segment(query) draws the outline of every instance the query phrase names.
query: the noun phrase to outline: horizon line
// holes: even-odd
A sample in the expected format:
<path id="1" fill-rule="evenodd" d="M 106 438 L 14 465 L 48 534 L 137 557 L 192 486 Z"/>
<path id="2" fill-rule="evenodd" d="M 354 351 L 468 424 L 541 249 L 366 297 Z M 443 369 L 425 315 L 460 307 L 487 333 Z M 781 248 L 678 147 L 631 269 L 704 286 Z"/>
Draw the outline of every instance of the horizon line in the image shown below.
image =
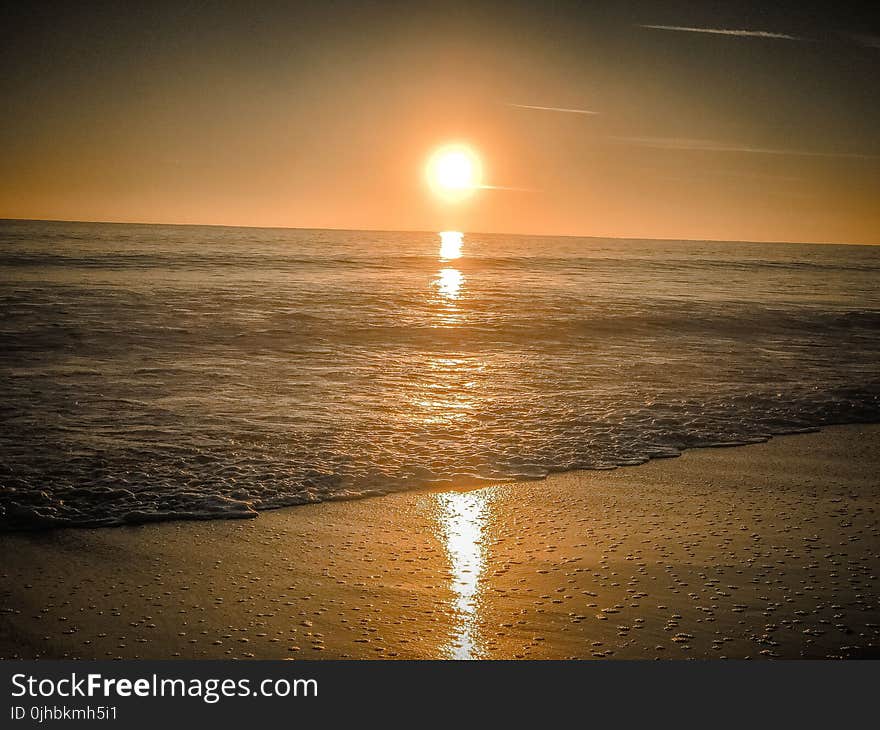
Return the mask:
<path id="1" fill-rule="evenodd" d="M 0 216 L 0 222 L 68 223 L 77 224 L 157 226 L 241 228 L 271 230 L 298 230 L 385 233 L 413 233 L 438 234 L 438 231 L 423 229 L 358 228 L 310 226 L 284 226 L 211 223 L 187 223 L 121 220 L 95 220 L 36 218 L 13 218 Z M 556 234 L 528 232 L 492 231 L 474 231 L 463 231 L 467 235 L 475 235 L 562 238 L 606 239 L 628 241 L 693 242 L 798 245 L 880 246 L 880 239 L 876 243 L 844 241 L 809 241 L 753 239 L 701 238 L 613 235 Z"/>

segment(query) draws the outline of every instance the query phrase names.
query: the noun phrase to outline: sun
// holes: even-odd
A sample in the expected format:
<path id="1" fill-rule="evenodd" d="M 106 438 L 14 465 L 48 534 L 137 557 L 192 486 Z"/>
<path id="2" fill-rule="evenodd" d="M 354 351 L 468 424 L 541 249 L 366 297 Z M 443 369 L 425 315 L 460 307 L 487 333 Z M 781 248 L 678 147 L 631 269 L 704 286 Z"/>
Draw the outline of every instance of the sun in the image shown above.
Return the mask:
<path id="1" fill-rule="evenodd" d="M 451 200 L 463 199 L 481 187 L 482 179 L 482 165 L 479 157 L 470 147 L 460 144 L 450 144 L 437 149 L 429 158 L 426 168 L 426 175 L 429 184 L 435 192 L 442 197 Z"/>

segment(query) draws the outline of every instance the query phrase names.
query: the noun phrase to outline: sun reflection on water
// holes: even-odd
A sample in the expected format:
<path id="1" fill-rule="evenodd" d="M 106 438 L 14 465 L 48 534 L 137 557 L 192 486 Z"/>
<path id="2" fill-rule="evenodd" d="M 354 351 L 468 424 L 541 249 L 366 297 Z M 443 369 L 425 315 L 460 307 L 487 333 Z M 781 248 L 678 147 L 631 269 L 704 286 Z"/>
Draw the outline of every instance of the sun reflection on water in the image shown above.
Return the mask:
<path id="1" fill-rule="evenodd" d="M 479 589 L 485 561 L 483 538 L 489 512 L 487 492 L 483 489 L 469 492 L 449 492 L 436 495 L 438 522 L 452 571 L 453 608 L 456 616 L 455 630 L 447 650 L 449 657 L 456 659 L 477 659 L 480 655 L 476 634 Z M 475 404 L 473 389 L 476 384 L 475 377 L 482 369 L 482 364 L 465 358 L 451 356 L 444 358 L 435 358 L 430 367 L 436 378 L 423 389 L 431 397 L 423 397 L 417 404 L 423 414 L 424 422 L 437 427 L 454 428 L 457 422 L 468 417 Z M 439 322 L 446 326 L 461 324 L 464 315 L 459 306 L 466 278 L 459 269 L 447 266 L 442 268 L 433 284 L 439 297 L 435 303 Z M 439 232 L 441 242 L 439 255 L 441 262 L 460 258 L 464 234 L 457 231 Z"/>
<path id="2" fill-rule="evenodd" d="M 437 278 L 431 283 L 439 295 L 439 299 L 436 303 L 440 308 L 440 322 L 445 325 L 452 325 L 460 323 L 462 319 L 462 313 L 458 311 L 457 301 L 461 298 L 465 277 L 459 269 L 447 265 L 439 271 Z M 439 256 L 441 262 L 462 257 L 461 250 L 463 240 L 463 233 L 455 231 L 445 231 L 439 233 L 441 241 Z"/>
<path id="3" fill-rule="evenodd" d="M 440 250 L 439 254 L 441 259 L 446 260 L 456 259 L 461 257 L 461 250 L 463 243 L 463 233 L 458 231 L 444 231 L 439 233 L 441 241 Z"/>
<path id="4" fill-rule="evenodd" d="M 454 606 L 457 622 L 448 653 L 453 659 L 478 659 L 480 654 L 476 636 L 479 588 L 485 562 L 484 534 L 489 514 L 488 495 L 487 489 L 467 492 L 452 492 L 437 494 L 439 520 L 452 570 L 452 589 L 455 595 Z"/>
<path id="5" fill-rule="evenodd" d="M 459 298 L 462 284 L 464 280 L 463 274 L 459 270 L 452 268 L 444 268 L 439 273 L 439 277 L 437 280 L 438 289 L 441 295 L 447 299 L 454 300 Z"/>

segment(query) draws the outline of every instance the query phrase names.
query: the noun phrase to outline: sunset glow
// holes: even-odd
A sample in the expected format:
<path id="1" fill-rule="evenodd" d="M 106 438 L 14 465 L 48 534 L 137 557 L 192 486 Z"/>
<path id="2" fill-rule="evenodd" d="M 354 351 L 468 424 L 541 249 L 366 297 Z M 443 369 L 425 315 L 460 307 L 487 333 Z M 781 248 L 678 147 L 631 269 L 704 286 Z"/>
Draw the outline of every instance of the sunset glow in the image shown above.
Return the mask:
<path id="1" fill-rule="evenodd" d="M 874 92 L 880 59 L 875 47 L 880 32 L 858 18 L 847 19 L 833 3 L 816 19 L 808 4 L 764 4 L 759 18 L 682 8 L 660 11 L 646 3 L 563 3 L 550 12 L 539 3 L 456 2 L 407 5 L 406 13 L 384 3 L 307 4 L 271 3 L 257 15 L 222 1 L 207 6 L 159 2 L 134 15 L 118 3 L 68 3 L 71 23 L 14 3 L 27 19 L 3 24 L 16 29 L 3 74 L 4 115 L 0 122 L 0 218 L 194 224 L 259 227 L 437 231 L 448 228 L 496 233 L 667 239 L 880 244 L 880 97 Z M 832 44 L 814 42 L 825 33 L 840 34 Z"/>

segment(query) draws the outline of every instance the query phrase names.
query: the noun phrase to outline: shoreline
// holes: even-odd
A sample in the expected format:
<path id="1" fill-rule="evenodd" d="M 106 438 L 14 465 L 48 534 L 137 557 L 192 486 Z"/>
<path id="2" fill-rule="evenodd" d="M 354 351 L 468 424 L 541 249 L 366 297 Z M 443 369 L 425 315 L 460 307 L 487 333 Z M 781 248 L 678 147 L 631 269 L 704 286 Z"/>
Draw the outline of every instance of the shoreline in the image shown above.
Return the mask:
<path id="1" fill-rule="evenodd" d="M 19 531 L 0 534 L 0 547 L 8 557 L 0 590 L 0 658 L 165 658 L 495 658 L 880 657 L 880 488 L 880 424 L 830 427 L 735 448 L 696 447 L 673 459 L 652 459 L 636 468 L 553 473 L 544 479 L 460 490 L 395 491 L 380 497 L 325 502 L 259 512 L 260 519 L 162 521 L 106 528 Z"/>
<path id="2" fill-rule="evenodd" d="M 646 456 L 644 462 L 616 464 L 606 467 L 580 468 L 555 471 L 550 469 L 545 476 L 526 479 L 495 480 L 485 479 L 483 484 L 452 486 L 439 479 L 440 485 L 428 484 L 387 491 L 371 489 L 363 493 L 346 496 L 334 496 L 317 501 L 286 504 L 256 509 L 249 505 L 243 510 L 199 514 L 193 513 L 181 514 L 143 513 L 142 519 L 114 522 L 69 522 L 47 523 L 10 527 L 0 530 L 0 535 L 75 529 L 88 530 L 122 528 L 169 522 L 187 522 L 252 520 L 277 510 L 293 509 L 327 503 L 368 500 L 399 494 L 432 494 L 450 492 L 469 492 L 497 486 L 545 481 L 560 475 L 581 472 L 606 472 L 640 467 L 653 462 L 679 458 L 688 452 L 706 449 L 727 449 L 766 443 L 775 439 L 821 432 L 830 428 L 880 425 L 878 421 L 801 427 L 795 430 L 775 433 L 765 438 L 743 441 L 719 442 L 680 448 L 678 453 Z"/>

